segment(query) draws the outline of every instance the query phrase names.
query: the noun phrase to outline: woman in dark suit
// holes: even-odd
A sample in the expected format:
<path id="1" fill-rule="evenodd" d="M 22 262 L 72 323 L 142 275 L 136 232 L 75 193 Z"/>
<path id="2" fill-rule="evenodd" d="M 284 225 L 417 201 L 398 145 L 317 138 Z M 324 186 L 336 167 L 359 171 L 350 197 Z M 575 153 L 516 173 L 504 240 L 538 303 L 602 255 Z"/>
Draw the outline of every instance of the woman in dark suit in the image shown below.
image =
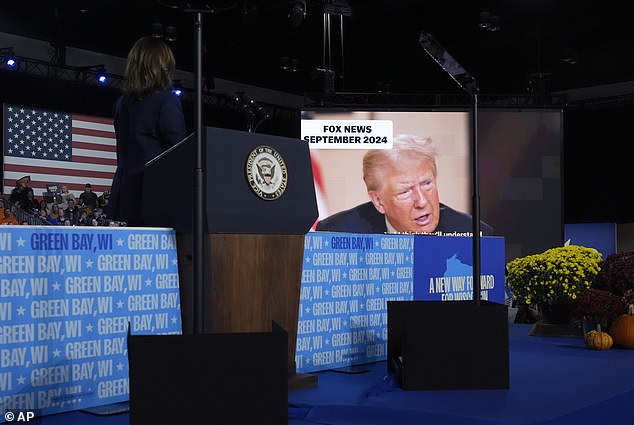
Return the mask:
<path id="1" fill-rule="evenodd" d="M 125 222 L 130 226 L 142 226 L 141 212 L 143 181 L 145 163 L 184 138 L 186 133 L 184 116 L 179 98 L 172 93 L 172 82 L 175 69 L 175 58 L 169 46 L 161 39 L 150 37 L 143 37 L 135 42 L 128 55 L 125 92 L 116 102 L 114 114 L 114 123 L 117 141 L 117 155 L 118 163 L 112 187 L 107 214 L 112 219 Z"/>

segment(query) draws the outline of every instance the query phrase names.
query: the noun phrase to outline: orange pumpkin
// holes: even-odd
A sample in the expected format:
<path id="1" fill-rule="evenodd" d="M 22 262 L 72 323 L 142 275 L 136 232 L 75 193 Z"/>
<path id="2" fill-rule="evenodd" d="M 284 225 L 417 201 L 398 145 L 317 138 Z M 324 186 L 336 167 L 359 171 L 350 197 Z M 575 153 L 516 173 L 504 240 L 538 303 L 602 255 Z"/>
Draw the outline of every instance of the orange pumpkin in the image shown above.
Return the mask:
<path id="1" fill-rule="evenodd" d="M 612 337 L 615 345 L 623 348 L 634 349 L 634 305 L 630 305 L 629 310 L 627 314 L 623 314 L 616 318 L 610 328 L 609 333 Z"/>
<path id="2" fill-rule="evenodd" d="M 592 330 L 585 334 L 584 339 L 586 346 L 591 349 L 600 350 L 606 350 L 611 348 L 613 344 L 613 340 L 611 336 L 607 333 L 601 331 L 601 326 L 597 324 L 597 330 Z"/>

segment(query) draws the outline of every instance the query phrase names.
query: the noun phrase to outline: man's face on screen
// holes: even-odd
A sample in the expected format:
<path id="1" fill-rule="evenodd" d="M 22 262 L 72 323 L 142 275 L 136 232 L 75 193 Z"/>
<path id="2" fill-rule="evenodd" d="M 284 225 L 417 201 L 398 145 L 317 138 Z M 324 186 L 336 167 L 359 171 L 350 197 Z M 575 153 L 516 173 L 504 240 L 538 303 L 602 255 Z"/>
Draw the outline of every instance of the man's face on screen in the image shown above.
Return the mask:
<path id="1" fill-rule="evenodd" d="M 440 213 L 439 198 L 436 180 L 431 164 L 414 158 L 401 158 L 398 163 L 385 168 L 379 190 L 369 192 L 370 197 L 377 210 L 385 215 L 388 221 L 398 232 L 421 233 L 429 233 L 434 232 L 439 223 Z"/>

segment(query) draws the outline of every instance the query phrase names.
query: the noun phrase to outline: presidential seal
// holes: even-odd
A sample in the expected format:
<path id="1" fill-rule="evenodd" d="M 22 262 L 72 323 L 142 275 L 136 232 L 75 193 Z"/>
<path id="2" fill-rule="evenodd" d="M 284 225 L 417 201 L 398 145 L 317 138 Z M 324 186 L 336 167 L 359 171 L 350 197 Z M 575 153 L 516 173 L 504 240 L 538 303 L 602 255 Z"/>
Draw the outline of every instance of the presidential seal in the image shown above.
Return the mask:
<path id="1" fill-rule="evenodd" d="M 266 200 L 276 200 L 283 194 L 286 188 L 288 178 L 286 165 L 282 156 L 274 149 L 268 146 L 258 146 L 249 153 L 246 163 L 246 173 L 248 182 L 251 189 L 259 198 Z"/>

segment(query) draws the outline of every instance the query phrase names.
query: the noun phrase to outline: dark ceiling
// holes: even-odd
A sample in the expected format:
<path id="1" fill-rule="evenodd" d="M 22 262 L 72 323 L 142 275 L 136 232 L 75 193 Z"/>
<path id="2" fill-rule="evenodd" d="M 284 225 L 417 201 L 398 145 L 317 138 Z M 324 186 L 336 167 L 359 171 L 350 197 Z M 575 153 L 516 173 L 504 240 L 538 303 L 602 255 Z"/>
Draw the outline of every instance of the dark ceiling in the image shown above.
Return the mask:
<path id="1" fill-rule="evenodd" d="M 481 93 L 492 94 L 556 91 L 629 81 L 634 74 L 634 63 L 631 45 L 634 35 L 631 16 L 619 8 L 588 1 L 516 0 L 448 1 L 398 0 L 349 0 L 352 16 L 330 16 L 330 32 L 324 29 L 323 2 L 335 3 L 342 0 L 306 0 L 307 12 L 303 22 L 294 28 L 288 17 L 291 2 L 287 0 L 237 1 L 233 9 L 203 14 L 204 75 L 298 94 L 313 91 L 320 86 L 311 78 L 313 69 L 326 67 L 335 71 L 337 92 L 374 92 L 382 85 L 394 93 L 459 93 L 460 89 L 425 52 L 417 41 L 421 30 L 431 33 L 478 82 Z M 51 41 L 58 46 L 71 46 L 124 57 L 136 37 L 150 34 L 153 22 L 176 26 L 178 40 L 173 43 L 179 68 L 191 71 L 194 56 L 193 13 L 170 7 L 178 1 L 126 0 L 91 0 L 37 1 L 4 2 L 0 9 L 0 31 Z M 481 11 L 498 16 L 501 29 L 494 32 L 479 28 Z M 281 57 L 298 60 L 299 71 L 280 70 Z M 210 1 L 189 4 L 197 8 L 209 4 L 221 7 L 227 0 Z M 562 59 L 572 54 L 578 62 L 573 64 Z"/>

